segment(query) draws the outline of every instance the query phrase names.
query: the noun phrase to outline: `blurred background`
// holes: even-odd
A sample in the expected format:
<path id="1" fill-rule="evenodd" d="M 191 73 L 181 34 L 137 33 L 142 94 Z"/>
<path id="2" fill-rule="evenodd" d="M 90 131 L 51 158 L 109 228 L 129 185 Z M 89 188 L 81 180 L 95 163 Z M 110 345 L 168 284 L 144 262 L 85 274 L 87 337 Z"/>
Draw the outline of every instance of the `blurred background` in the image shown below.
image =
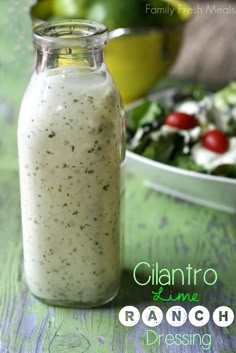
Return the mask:
<path id="1" fill-rule="evenodd" d="M 193 0 L 189 2 L 194 9 L 200 8 L 197 14 L 193 15 L 193 17 L 186 26 L 182 49 L 176 63 L 171 71 L 171 75 L 180 78 L 195 79 L 206 82 L 214 82 L 222 83 L 236 78 L 236 23 L 235 18 L 236 12 L 236 1 L 224 0 L 226 1 L 197 1 Z M 209 6 L 214 9 L 211 13 Z M 215 8 L 211 7 L 215 4 Z M 224 13 L 221 14 L 221 9 Z"/>
<path id="2" fill-rule="evenodd" d="M 129 42 L 129 38 L 117 40 L 108 45 L 106 55 L 108 65 L 116 80 L 127 103 L 144 94 L 153 86 L 158 87 L 164 84 L 168 86 L 184 81 L 202 82 L 218 87 L 236 78 L 236 1 L 198 1 L 192 0 L 187 2 L 192 8 L 193 15 L 191 19 L 186 9 L 176 17 L 171 18 L 170 25 L 166 26 L 166 18 L 155 15 L 149 17 L 150 25 L 154 26 L 156 21 L 169 30 L 153 34 L 146 40 L 147 36 L 141 36 Z M 41 7 L 39 11 L 34 12 L 34 16 L 30 18 L 30 7 L 37 5 L 35 0 L 0 0 L 0 161 L 1 165 L 7 168 L 17 168 L 16 135 L 17 120 L 20 102 L 32 70 L 33 54 L 31 41 L 32 23 L 39 19 L 45 19 L 48 15 L 47 10 Z M 102 2 L 106 5 L 123 3 L 106 0 L 92 0 L 96 9 L 89 14 L 95 19 L 102 18 L 96 6 Z M 122 11 L 126 14 L 132 14 L 139 0 L 130 0 L 125 2 L 125 8 L 116 11 Z M 136 17 L 123 16 L 119 15 L 118 20 L 124 18 L 137 26 Z M 180 0 L 165 0 L 166 4 L 176 6 Z M 158 8 L 163 0 L 152 0 Z M 38 0 L 42 4 L 49 4 L 51 0 Z M 133 88 L 138 88 L 142 88 L 140 92 L 132 92 Z M 128 24 L 121 21 L 121 27 Z M 141 24 L 148 27 L 148 23 Z M 66 3 L 71 0 L 62 0 Z M 114 11 L 113 7 L 108 11 Z M 180 21 L 181 26 L 177 26 Z M 151 79 L 151 83 L 147 80 Z"/>

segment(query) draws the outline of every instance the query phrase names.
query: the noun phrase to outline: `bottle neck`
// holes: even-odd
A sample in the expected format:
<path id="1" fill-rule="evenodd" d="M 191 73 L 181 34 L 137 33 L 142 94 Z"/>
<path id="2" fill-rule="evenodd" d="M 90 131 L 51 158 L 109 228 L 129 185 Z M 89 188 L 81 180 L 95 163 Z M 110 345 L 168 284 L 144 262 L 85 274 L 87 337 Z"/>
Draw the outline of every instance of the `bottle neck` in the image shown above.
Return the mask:
<path id="1" fill-rule="evenodd" d="M 44 47 L 36 47 L 36 71 L 40 72 L 55 68 L 62 68 L 67 66 L 73 66 L 82 71 L 95 71 L 100 69 L 103 63 L 103 47 L 98 48 L 90 50 L 83 48 L 76 47 L 72 48 L 48 49 Z"/>

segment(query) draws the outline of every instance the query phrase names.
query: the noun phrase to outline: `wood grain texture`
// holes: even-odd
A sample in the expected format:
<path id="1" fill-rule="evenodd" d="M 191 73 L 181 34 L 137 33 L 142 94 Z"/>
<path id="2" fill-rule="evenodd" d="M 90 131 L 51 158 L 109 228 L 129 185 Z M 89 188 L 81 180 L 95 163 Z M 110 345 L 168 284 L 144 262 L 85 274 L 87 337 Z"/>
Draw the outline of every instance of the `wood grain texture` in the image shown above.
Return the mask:
<path id="1" fill-rule="evenodd" d="M 235 308 L 234 272 L 235 262 L 235 217 L 231 215 L 181 201 L 147 189 L 139 179 L 131 177 L 127 178 L 126 202 L 125 269 L 120 293 L 114 302 L 99 309 L 85 310 L 50 307 L 39 302 L 29 293 L 25 283 L 23 270 L 18 181 L 17 172 L 5 172 L 0 175 L 0 199 L 1 209 L 0 213 L 1 239 L 0 259 L 1 265 L 0 278 L 1 282 L 0 291 L 0 353 L 77 353 L 88 352 L 93 353 L 124 352 L 133 353 L 172 352 L 176 353 L 205 352 L 198 344 L 192 346 L 172 348 L 146 345 L 146 335 L 147 327 L 141 322 L 132 328 L 125 328 L 118 322 L 118 312 L 124 305 L 135 305 L 142 311 L 147 305 L 153 305 L 150 286 L 146 288 L 136 285 L 132 277 L 133 268 L 139 261 L 158 262 L 163 268 L 186 267 L 188 263 L 197 268 L 214 267 L 219 273 L 219 284 L 207 290 L 206 286 L 198 286 L 196 290 L 201 298 L 201 303 L 210 309 L 225 303 Z M 195 328 L 188 323 L 179 328 L 173 328 L 164 321 L 158 330 L 159 333 L 209 333 L 215 338 L 209 353 L 232 352 L 236 351 L 235 325 L 224 331 L 216 326 L 211 320 L 203 330 Z M 170 305 L 157 303 L 164 311 Z M 192 305 L 186 305 L 187 312 Z M 183 287 L 182 291 L 190 289 Z"/>

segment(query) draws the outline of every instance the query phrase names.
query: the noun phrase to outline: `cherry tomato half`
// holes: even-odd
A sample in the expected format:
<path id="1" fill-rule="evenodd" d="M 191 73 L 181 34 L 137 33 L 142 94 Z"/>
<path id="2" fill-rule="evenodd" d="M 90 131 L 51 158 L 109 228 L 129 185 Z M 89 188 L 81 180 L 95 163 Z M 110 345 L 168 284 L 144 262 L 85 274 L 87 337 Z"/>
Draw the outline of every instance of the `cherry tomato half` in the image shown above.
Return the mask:
<path id="1" fill-rule="evenodd" d="M 178 112 L 173 112 L 166 117 L 165 122 L 166 125 L 177 128 L 183 130 L 188 130 L 193 128 L 198 125 L 198 122 L 195 116 L 186 113 Z"/>
<path id="2" fill-rule="evenodd" d="M 217 129 L 213 129 L 205 133 L 202 137 L 202 143 L 204 147 L 216 153 L 222 154 L 226 152 L 228 150 L 229 146 L 229 141 L 226 135 L 221 131 Z"/>

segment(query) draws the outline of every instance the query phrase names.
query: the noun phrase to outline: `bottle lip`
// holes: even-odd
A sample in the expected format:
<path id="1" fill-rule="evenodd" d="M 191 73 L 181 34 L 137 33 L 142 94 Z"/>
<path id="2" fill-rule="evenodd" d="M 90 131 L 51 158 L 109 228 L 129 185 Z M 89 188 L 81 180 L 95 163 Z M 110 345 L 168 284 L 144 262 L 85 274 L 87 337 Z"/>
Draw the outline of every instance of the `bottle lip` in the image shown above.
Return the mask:
<path id="1" fill-rule="evenodd" d="M 78 47 L 82 48 L 93 49 L 98 48 L 106 44 L 107 38 L 108 36 L 107 31 L 107 27 L 104 25 L 93 21 L 72 19 L 70 20 L 61 20 L 44 22 L 36 26 L 33 30 L 33 43 L 37 46 L 42 47 L 55 48 L 53 49 L 59 48 Z"/>

